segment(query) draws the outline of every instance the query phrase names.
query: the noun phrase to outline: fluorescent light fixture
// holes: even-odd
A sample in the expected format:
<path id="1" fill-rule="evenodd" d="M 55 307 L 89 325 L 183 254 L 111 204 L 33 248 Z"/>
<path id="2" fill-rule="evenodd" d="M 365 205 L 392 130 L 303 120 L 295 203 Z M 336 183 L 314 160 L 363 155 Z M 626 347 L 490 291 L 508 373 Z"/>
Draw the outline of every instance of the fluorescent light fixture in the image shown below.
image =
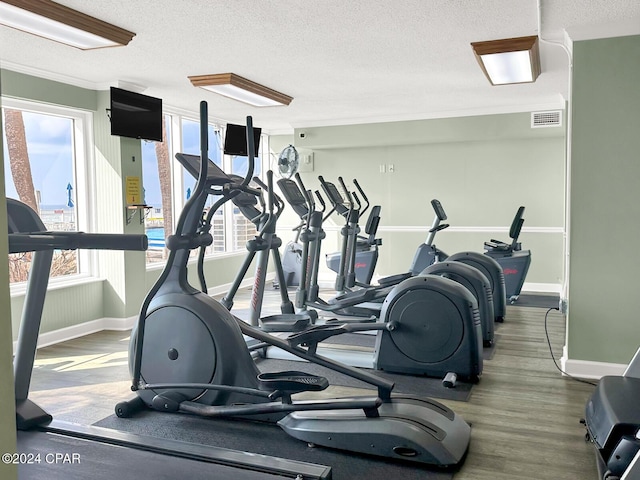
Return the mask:
<path id="1" fill-rule="evenodd" d="M 293 98 L 232 73 L 226 73 L 222 74 L 217 74 L 193 76 L 188 77 L 193 85 L 251 105 L 260 107 L 289 105 Z"/>
<path id="2" fill-rule="evenodd" d="M 0 24 L 84 50 L 99 48 L 127 45 L 136 34 L 49 0 L 0 0 Z"/>
<path id="3" fill-rule="evenodd" d="M 515 38 L 471 43 L 475 56 L 483 71 L 492 85 L 499 85 L 521 83 L 530 83 L 535 81 L 540 73 L 540 62 L 537 36 Z"/>

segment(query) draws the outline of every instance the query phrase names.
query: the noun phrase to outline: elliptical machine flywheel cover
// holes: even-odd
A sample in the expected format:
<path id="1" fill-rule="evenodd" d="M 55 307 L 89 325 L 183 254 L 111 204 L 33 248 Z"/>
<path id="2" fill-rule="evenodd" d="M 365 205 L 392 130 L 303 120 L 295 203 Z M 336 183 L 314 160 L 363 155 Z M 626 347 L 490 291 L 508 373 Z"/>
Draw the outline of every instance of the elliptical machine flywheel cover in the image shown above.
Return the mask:
<path id="1" fill-rule="evenodd" d="M 158 383 L 211 383 L 216 368 L 217 348 L 209 330 L 199 317 L 187 309 L 176 306 L 165 306 L 155 310 L 148 315 L 146 321 L 141 374 L 144 382 L 149 384 Z M 191 389 L 172 390 L 184 399 L 197 400 L 206 391 Z M 153 397 L 162 391 L 143 390 L 138 392 L 145 401 L 150 403 Z M 132 331 L 129 358 L 132 363 L 137 331 Z"/>
<path id="2" fill-rule="evenodd" d="M 439 363 L 453 356 L 464 345 L 464 336 L 471 334 L 464 322 L 465 314 L 465 304 L 460 302 L 461 294 L 464 301 L 476 302 L 471 293 L 455 281 L 434 275 L 424 275 L 405 280 L 391 291 L 383 303 L 381 316 L 385 321 L 394 322 L 399 326 L 388 334 L 398 350 L 416 362 L 424 364 Z"/>

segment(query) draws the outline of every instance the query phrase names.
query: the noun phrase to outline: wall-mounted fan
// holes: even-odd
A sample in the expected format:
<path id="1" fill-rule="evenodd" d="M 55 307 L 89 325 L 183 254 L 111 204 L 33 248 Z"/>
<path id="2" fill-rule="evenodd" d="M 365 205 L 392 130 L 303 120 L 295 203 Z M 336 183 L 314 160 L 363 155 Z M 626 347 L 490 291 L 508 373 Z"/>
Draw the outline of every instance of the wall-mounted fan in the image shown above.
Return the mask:
<path id="1" fill-rule="evenodd" d="M 297 172 L 299 165 L 299 155 L 297 151 L 293 145 L 289 145 L 283 149 L 278 158 L 278 171 L 280 175 L 284 178 L 290 178 Z"/>

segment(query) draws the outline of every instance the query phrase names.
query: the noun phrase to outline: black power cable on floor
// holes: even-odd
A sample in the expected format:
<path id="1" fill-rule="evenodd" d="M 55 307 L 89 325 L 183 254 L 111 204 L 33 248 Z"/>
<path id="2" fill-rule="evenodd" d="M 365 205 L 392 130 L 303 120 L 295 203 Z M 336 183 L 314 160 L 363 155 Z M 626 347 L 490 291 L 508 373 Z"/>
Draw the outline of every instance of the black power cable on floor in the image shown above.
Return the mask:
<path id="1" fill-rule="evenodd" d="M 553 310 L 560 310 L 556 307 L 548 309 L 545 315 L 544 324 L 546 339 L 548 344 L 551 357 L 558 371 L 564 375 L 576 381 L 597 387 L 597 383 L 575 377 L 562 370 L 558 364 L 554 355 L 549 335 L 547 326 L 549 313 Z"/>

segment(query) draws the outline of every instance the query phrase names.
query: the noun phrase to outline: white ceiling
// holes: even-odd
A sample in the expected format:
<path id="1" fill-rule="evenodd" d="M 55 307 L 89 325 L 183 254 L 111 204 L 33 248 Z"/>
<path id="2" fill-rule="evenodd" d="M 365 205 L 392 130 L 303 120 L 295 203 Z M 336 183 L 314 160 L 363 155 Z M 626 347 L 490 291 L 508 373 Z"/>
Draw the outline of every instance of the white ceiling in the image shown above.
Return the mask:
<path id="1" fill-rule="evenodd" d="M 254 116 L 254 124 L 273 133 L 291 132 L 292 128 L 563 108 L 569 82 L 569 56 L 557 45 L 541 43 L 542 73 L 536 83 L 491 87 L 474 59 L 469 42 L 532 35 L 538 33 L 539 19 L 542 39 L 562 42 L 567 31 L 572 38 L 585 38 L 640 34 L 640 2 L 636 0 L 542 0 L 539 17 L 537 0 L 151 0 L 62 0 L 58 2 L 136 33 L 129 46 L 89 51 L 83 51 L 0 26 L 0 66 L 93 89 L 126 82 L 146 86 L 145 94 L 162 98 L 166 108 L 197 112 L 199 100 L 208 100 L 211 116 L 228 121 L 242 121 L 246 115 Z M 288 107 L 255 108 L 191 86 L 186 76 L 232 72 L 294 97 Z"/>

